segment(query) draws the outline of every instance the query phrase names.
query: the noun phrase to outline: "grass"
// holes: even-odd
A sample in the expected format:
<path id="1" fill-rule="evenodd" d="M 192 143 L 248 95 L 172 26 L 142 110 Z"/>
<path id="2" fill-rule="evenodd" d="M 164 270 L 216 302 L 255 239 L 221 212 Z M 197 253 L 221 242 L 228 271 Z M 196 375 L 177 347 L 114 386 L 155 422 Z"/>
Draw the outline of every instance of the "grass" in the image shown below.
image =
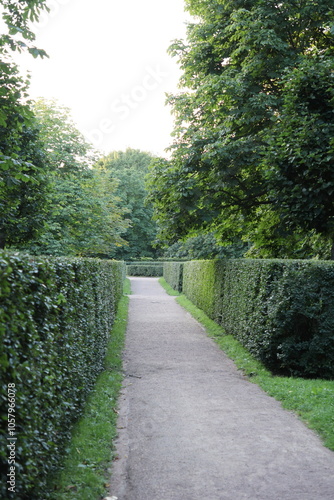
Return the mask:
<path id="1" fill-rule="evenodd" d="M 180 294 L 179 292 L 174 290 L 166 281 L 164 278 L 160 278 L 158 281 L 163 287 L 169 295 L 174 296 L 179 296 Z"/>
<path id="2" fill-rule="evenodd" d="M 318 433 L 326 447 L 334 451 L 334 381 L 316 379 L 312 380 L 299 378 L 275 376 L 270 372 L 258 361 L 231 335 L 225 335 L 222 327 L 207 317 L 203 311 L 199 309 L 185 297 L 172 289 L 174 295 L 179 295 L 176 300 L 183 307 L 198 321 L 203 325 L 209 336 L 213 338 L 221 348 L 235 363 L 238 368 L 253 382 L 257 384 L 271 396 L 281 402 L 283 407 L 294 412 L 303 420 L 306 425 Z M 160 283 L 168 293 L 171 288 L 163 279 L 159 279 Z"/>
<path id="3" fill-rule="evenodd" d="M 108 475 L 110 478 L 110 467 L 115 455 L 112 443 L 117 434 L 117 401 L 123 378 L 121 354 L 123 350 L 127 320 L 129 298 L 125 294 L 130 294 L 130 280 L 125 280 L 124 295 L 120 301 L 109 344 L 105 362 L 105 371 L 100 375 L 87 403 L 83 416 L 74 428 L 71 441 L 68 446 L 67 455 L 62 469 L 52 480 L 50 486 L 52 500 L 98 500 L 108 495 Z"/>

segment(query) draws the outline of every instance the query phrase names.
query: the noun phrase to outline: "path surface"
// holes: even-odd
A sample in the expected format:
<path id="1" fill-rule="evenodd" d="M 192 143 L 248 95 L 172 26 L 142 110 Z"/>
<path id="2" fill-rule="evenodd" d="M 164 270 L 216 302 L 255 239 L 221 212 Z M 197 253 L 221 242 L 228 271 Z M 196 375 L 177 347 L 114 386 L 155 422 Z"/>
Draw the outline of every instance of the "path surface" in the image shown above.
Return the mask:
<path id="1" fill-rule="evenodd" d="M 111 495 L 122 500 L 334 500 L 334 453 L 324 448 L 315 434 L 304 426 L 294 414 L 282 409 L 280 404 L 242 376 L 233 363 L 204 332 L 203 328 L 164 291 L 155 278 L 131 278 L 132 288 L 125 355 L 125 380 L 120 403 L 119 436 L 117 444 L 119 458 L 115 463 L 111 486 Z"/>

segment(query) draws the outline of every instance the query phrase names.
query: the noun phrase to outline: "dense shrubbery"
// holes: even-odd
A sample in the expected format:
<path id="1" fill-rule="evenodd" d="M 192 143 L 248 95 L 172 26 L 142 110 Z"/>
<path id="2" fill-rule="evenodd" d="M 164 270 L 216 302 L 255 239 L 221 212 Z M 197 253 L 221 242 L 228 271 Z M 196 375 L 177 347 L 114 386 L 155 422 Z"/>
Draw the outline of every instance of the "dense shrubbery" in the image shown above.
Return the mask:
<path id="1" fill-rule="evenodd" d="M 234 258 L 240 258 L 244 256 L 245 252 L 249 249 L 250 245 L 241 241 L 238 241 L 226 246 L 218 243 L 215 233 L 210 233 L 206 234 L 200 234 L 197 236 L 191 237 L 184 241 L 178 241 L 165 250 L 164 257 L 171 258 L 174 260 L 192 260 Z"/>
<path id="2" fill-rule="evenodd" d="M 184 262 L 165 262 L 163 268 L 163 276 L 167 283 L 169 283 L 175 291 L 182 292 L 183 278 L 183 270 Z"/>
<path id="3" fill-rule="evenodd" d="M 236 260 L 196 261 L 184 263 L 183 292 L 194 304 L 202 309 L 213 319 L 223 325 L 227 334 L 233 334 L 252 353 L 274 372 L 300 376 L 330 378 L 334 378 L 334 263 L 323 261 L 234 259 Z"/>
<path id="4" fill-rule="evenodd" d="M 224 282 L 221 275 L 222 267 L 221 269 L 220 263 L 225 261 L 215 260 L 209 261 L 192 261 L 184 263 L 183 278 L 183 291 L 188 298 L 198 307 L 204 311 L 210 318 L 215 319 L 219 316 L 220 304 L 221 288 Z"/>
<path id="5" fill-rule="evenodd" d="M 1 420 L 7 424 L 7 384 L 15 384 L 16 492 L 12 496 L 15 500 L 45 498 L 42 494 L 46 476 L 55 466 L 68 440 L 71 426 L 80 414 L 87 396 L 104 365 L 104 358 L 117 303 L 122 293 L 125 266 L 119 262 L 90 259 L 38 258 L 16 253 L 0 252 L 0 261 L 1 315 L 0 320 Z M 1 459 L 7 466 L 7 455 L 6 428 L 1 435 Z M 5 475 L 8 467 L 2 467 L 4 474 L 1 483 L 1 498 L 7 498 L 8 494 Z"/>
<path id="6" fill-rule="evenodd" d="M 163 262 L 153 261 L 140 261 L 138 262 L 132 262 L 127 264 L 126 268 L 126 272 L 128 276 L 154 277 L 159 277 L 163 276 Z"/>

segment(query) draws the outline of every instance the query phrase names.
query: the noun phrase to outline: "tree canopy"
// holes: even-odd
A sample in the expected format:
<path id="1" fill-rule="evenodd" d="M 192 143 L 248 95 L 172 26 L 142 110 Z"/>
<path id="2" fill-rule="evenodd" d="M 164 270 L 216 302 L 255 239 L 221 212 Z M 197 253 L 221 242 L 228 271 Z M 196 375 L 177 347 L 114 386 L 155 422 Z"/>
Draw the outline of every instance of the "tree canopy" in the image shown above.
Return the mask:
<path id="1" fill-rule="evenodd" d="M 36 236 L 43 226 L 43 214 L 47 185 L 43 168 L 44 156 L 39 139 L 37 127 L 28 99 L 28 92 L 29 80 L 22 77 L 19 72 L 17 65 L 12 61 L 11 54 L 15 51 L 29 51 L 34 57 L 46 55 L 44 51 L 36 48 L 33 44 L 35 37 L 30 28 L 30 21 L 37 19 L 41 9 L 46 8 L 45 0 L 30 0 L 24 1 L 2 0 L 0 4 L 2 8 L 2 15 L 5 25 L 5 32 L 0 35 L 0 187 L 0 247 L 10 244 L 16 244 L 20 241 L 28 241 Z"/>
<path id="2" fill-rule="evenodd" d="M 277 256 L 284 251 L 294 257 L 310 236 L 334 240 L 334 205 L 332 193 L 334 182 L 333 154 L 334 120 L 334 83 L 334 12 L 331 0 L 293 0 L 289 1 L 263 0 L 187 0 L 186 5 L 195 20 L 188 28 L 186 41 L 178 40 L 169 47 L 170 54 L 177 57 L 183 73 L 180 81 L 181 93 L 167 97 L 175 116 L 174 141 L 170 148 L 172 160 L 157 159 L 150 177 L 150 198 L 156 208 L 156 218 L 164 240 L 174 242 L 181 238 L 213 231 L 225 242 L 231 242 L 240 237 L 247 241 L 251 238 L 260 256 L 262 251 Z M 294 241 L 287 250 L 288 241 Z"/>
<path id="3" fill-rule="evenodd" d="M 115 249 L 113 257 L 127 260 L 143 257 L 155 257 L 156 251 L 153 246 L 157 231 L 156 224 L 152 219 L 153 213 L 152 205 L 146 202 L 147 194 L 145 179 L 149 171 L 149 167 L 153 159 L 152 154 L 138 150 L 129 148 L 125 151 L 114 151 L 99 160 L 96 167 L 104 170 L 111 180 L 117 181 L 118 185 L 116 192 L 121 201 L 122 206 L 127 210 L 125 217 L 130 219 L 131 223 L 123 237 L 128 242 L 127 246 Z"/>
<path id="4" fill-rule="evenodd" d="M 69 109 L 60 105 L 54 100 L 39 99 L 35 104 L 34 108 L 46 157 L 45 166 L 50 187 L 48 198 L 48 210 L 44 217 L 44 232 L 24 247 L 31 252 L 58 255 L 102 256 L 109 257 L 115 249 L 126 244 L 121 235 L 126 232 L 129 222 L 126 216 L 127 209 L 122 206 L 121 201 L 116 192 L 118 183 L 114 180 L 103 170 L 93 166 L 99 156 L 76 128 L 72 120 Z"/>

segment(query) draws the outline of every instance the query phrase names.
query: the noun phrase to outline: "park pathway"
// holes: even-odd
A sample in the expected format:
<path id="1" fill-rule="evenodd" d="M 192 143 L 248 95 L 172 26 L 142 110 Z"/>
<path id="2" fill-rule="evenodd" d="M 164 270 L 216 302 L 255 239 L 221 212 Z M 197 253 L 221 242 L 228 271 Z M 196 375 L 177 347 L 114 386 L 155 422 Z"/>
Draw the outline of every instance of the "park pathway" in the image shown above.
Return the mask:
<path id="1" fill-rule="evenodd" d="M 295 415 L 283 409 L 280 404 L 243 376 L 194 319 L 165 292 L 155 278 L 131 278 L 132 291 L 124 359 L 125 380 L 120 400 L 119 437 L 116 444 L 119 458 L 114 463 L 110 495 L 119 500 L 334 500 L 334 453 L 323 447 L 317 436 L 303 425 Z"/>

